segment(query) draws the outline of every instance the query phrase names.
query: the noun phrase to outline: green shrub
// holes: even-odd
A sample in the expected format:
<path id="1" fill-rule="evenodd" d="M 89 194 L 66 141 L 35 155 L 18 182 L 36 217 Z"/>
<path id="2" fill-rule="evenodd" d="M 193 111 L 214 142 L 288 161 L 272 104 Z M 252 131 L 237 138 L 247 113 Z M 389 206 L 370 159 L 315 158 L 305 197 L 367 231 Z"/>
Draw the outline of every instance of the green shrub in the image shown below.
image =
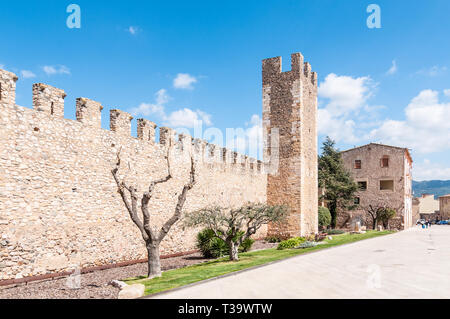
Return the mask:
<path id="1" fill-rule="evenodd" d="M 344 230 L 336 229 L 331 229 L 326 231 L 327 233 L 327 234 L 331 235 L 335 235 L 344 234 L 345 232 Z"/>
<path id="2" fill-rule="evenodd" d="M 319 226 L 326 228 L 331 224 L 332 217 L 330 211 L 325 207 L 319 207 L 318 210 L 318 216 Z"/>
<path id="3" fill-rule="evenodd" d="M 250 250 L 253 245 L 255 241 L 256 240 L 250 239 L 252 238 L 248 238 L 243 241 L 239 248 L 239 252 L 245 252 L 250 251 Z"/>
<path id="4" fill-rule="evenodd" d="M 205 229 L 197 234 L 197 247 L 205 258 L 218 258 L 228 254 L 228 248 L 226 244 L 222 239 L 215 237 L 214 232 L 210 229 Z"/>
<path id="5" fill-rule="evenodd" d="M 214 231 L 210 229 L 205 229 L 197 234 L 197 247 L 205 258 L 218 258 L 228 254 L 229 250 L 227 245 L 225 241 L 219 238 L 215 237 Z M 246 252 L 250 250 L 253 245 L 255 241 L 251 238 L 247 238 L 242 244 L 239 248 L 239 252 Z M 242 231 L 236 239 L 237 239 L 244 234 Z"/>
<path id="6" fill-rule="evenodd" d="M 277 243 L 281 242 L 281 239 L 279 237 L 275 236 L 269 236 L 265 238 L 265 241 L 269 243 Z"/>
<path id="7" fill-rule="evenodd" d="M 280 242 L 277 248 L 279 250 L 290 249 L 295 248 L 302 244 L 302 243 L 306 241 L 306 239 L 301 237 L 297 237 L 293 238 Z"/>

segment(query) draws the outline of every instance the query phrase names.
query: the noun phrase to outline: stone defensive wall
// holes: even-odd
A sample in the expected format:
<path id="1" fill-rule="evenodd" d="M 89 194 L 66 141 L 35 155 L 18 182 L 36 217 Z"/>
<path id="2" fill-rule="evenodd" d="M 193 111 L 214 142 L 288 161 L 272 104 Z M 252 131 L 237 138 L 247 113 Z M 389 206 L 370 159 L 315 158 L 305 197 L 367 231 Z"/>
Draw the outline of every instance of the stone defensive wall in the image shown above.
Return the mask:
<path id="1" fill-rule="evenodd" d="M 193 211 L 211 205 L 238 206 L 248 202 L 266 202 L 267 175 L 261 162 L 186 135 L 177 135 L 173 129 L 160 127 L 159 142 L 155 141 L 157 125 L 145 119 L 137 119 L 137 138 L 131 135 L 132 115 L 119 110 L 110 110 L 110 130 L 101 129 L 102 104 L 86 98 L 76 99 L 76 120 L 64 119 L 64 91 L 45 84 L 33 84 L 33 109 L 18 106 L 15 102 L 16 75 L 0 69 L 0 281 L 25 278 L 92 267 L 98 267 L 145 259 L 146 251 L 140 233 L 131 220 L 119 194 L 111 172 L 116 162 L 119 151 L 122 164 L 119 173 L 131 185 L 135 185 L 140 195 L 149 188 L 150 181 L 167 176 L 167 154 L 173 177 L 169 182 L 157 186 L 150 206 L 153 226 L 159 229 L 167 218 L 173 214 L 178 195 L 189 179 L 191 155 L 195 161 L 197 184 L 188 194 L 184 212 Z M 161 245 L 162 255 L 171 255 L 195 250 L 195 239 L 198 229 L 183 228 L 183 222 L 177 222 Z M 264 237 L 267 231 L 264 227 L 257 236 Z"/>

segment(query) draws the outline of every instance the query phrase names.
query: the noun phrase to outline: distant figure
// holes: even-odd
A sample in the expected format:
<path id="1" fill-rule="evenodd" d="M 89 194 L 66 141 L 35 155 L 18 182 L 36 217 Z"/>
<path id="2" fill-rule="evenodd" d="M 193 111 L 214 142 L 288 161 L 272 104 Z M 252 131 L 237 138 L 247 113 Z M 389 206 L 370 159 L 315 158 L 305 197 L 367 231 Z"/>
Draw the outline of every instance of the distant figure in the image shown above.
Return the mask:
<path id="1" fill-rule="evenodd" d="M 422 223 L 422 229 L 425 229 L 425 223 Z"/>

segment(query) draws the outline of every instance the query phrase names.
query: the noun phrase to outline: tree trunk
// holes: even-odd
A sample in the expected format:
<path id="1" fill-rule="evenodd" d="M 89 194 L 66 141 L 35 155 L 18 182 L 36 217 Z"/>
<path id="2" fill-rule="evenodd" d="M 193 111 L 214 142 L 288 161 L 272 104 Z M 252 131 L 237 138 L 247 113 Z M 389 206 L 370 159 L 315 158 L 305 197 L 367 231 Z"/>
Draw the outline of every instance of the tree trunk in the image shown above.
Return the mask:
<path id="1" fill-rule="evenodd" d="M 238 261 L 239 259 L 238 253 L 239 245 L 232 241 L 230 241 L 228 245 L 229 247 L 229 252 L 230 260 L 234 261 Z"/>
<path id="2" fill-rule="evenodd" d="M 148 260 L 148 278 L 150 278 L 161 277 L 161 269 L 160 256 L 159 243 L 157 244 L 149 244 L 151 243 L 147 244 Z"/>
<path id="3" fill-rule="evenodd" d="M 335 229 L 337 225 L 337 206 L 333 204 L 330 204 L 329 208 L 331 215 L 332 218 L 331 223 L 332 228 Z"/>

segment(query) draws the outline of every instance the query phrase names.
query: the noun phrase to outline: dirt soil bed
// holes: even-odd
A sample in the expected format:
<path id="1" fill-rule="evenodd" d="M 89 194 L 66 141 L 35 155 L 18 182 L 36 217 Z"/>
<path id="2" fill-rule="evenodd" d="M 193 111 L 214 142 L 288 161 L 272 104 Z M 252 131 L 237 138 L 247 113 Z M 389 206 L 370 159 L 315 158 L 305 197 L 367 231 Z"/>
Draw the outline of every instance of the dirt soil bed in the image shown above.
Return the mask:
<path id="1" fill-rule="evenodd" d="M 81 289 L 71 289 L 67 284 L 71 281 L 68 277 L 29 283 L 6 287 L 0 287 L 0 299 L 116 299 L 120 290 L 108 284 L 113 280 L 117 280 L 144 275 L 147 273 L 147 263 L 123 267 L 98 271 L 81 275 Z M 194 253 L 194 254 L 166 259 L 161 260 L 162 270 L 164 271 L 183 267 L 204 262 L 209 260 L 202 257 L 201 253 Z M 274 247 L 278 244 L 273 244 L 262 241 L 257 241 L 253 246 L 252 250 L 266 249 Z"/>

